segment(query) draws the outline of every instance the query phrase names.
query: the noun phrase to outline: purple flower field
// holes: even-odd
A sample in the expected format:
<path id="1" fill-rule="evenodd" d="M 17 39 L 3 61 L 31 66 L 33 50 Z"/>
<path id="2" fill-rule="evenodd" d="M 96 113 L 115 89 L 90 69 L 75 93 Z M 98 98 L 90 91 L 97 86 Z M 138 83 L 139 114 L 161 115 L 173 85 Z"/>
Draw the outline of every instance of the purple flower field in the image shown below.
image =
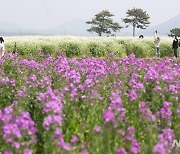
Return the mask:
<path id="1" fill-rule="evenodd" d="M 0 154 L 62 154 L 77 154 L 135 154 L 139 153 L 146 154 L 175 154 L 180 152 L 180 148 L 172 146 L 174 140 L 180 140 L 180 60 L 175 58 L 169 58 L 167 57 L 160 59 L 153 58 L 149 59 L 137 59 L 133 53 L 128 58 L 114 59 L 112 55 L 108 59 L 96 58 L 90 58 L 84 57 L 80 59 L 73 58 L 69 59 L 58 50 L 56 56 L 45 55 L 42 51 L 38 51 L 33 55 L 27 56 L 21 56 L 17 54 L 7 53 L 0 60 Z"/>

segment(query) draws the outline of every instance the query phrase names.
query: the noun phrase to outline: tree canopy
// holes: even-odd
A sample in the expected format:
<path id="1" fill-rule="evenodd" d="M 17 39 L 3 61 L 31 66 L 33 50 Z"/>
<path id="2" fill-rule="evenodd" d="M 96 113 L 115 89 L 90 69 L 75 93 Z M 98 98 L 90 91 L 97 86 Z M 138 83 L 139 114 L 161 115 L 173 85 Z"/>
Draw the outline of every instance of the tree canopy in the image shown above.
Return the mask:
<path id="1" fill-rule="evenodd" d="M 115 35 L 114 33 L 121 29 L 122 28 L 119 24 L 118 22 L 114 22 L 112 18 L 115 15 L 111 14 L 108 10 L 104 10 L 100 12 L 101 13 L 96 14 L 94 18 L 90 21 L 85 22 L 88 24 L 91 24 L 92 25 L 91 28 L 87 29 L 88 32 L 94 32 L 98 34 L 100 36 L 102 36 L 103 32 L 105 34 L 107 34 L 107 36 L 111 35 Z"/>
<path id="2" fill-rule="evenodd" d="M 170 34 L 171 33 L 169 36 L 175 36 L 175 35 L 179 37 L 180 37 L 180 28 L 174 28 L 170 30 Z"/>
<path id="3" fill-rule="evenodd" d="M 123 19 L 123 23 L 124 21 L 127 25 L 128 23 L 127 27 L 130 25 L 134 26 L 133 27 L 133 36 L 135 36 L 135 28 L 146 29 L 150 23 L 149 20 L 150 17 L 149 16 L 146 12 L 146 11 L 141 10 L 143 9 L 134 8 L 133 9 L 129 9 L 126 13 L 127 14 L 126 18 Z"/>

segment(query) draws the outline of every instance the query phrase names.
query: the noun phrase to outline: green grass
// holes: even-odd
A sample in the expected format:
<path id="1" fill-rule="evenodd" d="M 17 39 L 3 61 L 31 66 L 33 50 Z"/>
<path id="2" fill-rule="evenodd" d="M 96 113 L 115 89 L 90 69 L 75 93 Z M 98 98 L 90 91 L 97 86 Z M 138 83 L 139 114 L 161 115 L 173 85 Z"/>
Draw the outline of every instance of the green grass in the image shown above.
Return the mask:
<path id="1" fill-rule="evenodd" d="M 57 53 L 55 52 L 60 49 L 68 57 L 80 57 L 84 55 L 88 56 L 99 57 L 108 57 L 108 53 L 113 52 L 116 57 L 125 57 L 131 54 L 131 53 L 135 53 L 137 58 L 146 58 L 150 57 L 155 56 L 156 52 L 153 42 L 153 37 L 147 37 L 143 39 L 140 39 L 136 37 L 87 37 L 67 36 L 18 36 L 14 37 L 5 37 L 5 43 L 6 51 L 15 51 L 15 41 L 16 43 L 16 48 L 17 52 L 23 55 L 26 54 L 33 54 L 36 50 L 40 49 L 44 51 L 44 53 L 53 55 Z M 161 44 L 160 48 L 161 52 L 161 57 L 168 56 L 173 56 L 173 51 L 171 47 L 172 42 L 172 38 L 166 37 L 161 37 Z"/>

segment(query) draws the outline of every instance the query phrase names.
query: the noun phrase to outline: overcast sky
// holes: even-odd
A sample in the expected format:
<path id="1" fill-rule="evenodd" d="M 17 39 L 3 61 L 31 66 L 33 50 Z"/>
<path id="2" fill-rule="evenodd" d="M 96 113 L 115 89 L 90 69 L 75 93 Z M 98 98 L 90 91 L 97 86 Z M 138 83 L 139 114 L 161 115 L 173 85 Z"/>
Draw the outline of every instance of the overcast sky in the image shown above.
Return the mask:
<path id="1" fill-rule="evenodd" d="M 180 0 L 0 0 L 0 23 L 11 23 L 16 24 L 25 28 L 34 29 L 42 29 L 51 28 L 60 24 L 73 20 L 77 19 L 81 19 L 90 20 L 96 14 L 103 10 L 108 10 L 115 15 L 114 20 L 121 23 L 121 19 L 126 16 L 126 11 L 134 7 L 141 8 L 149 14 L 151 23 L 150 27 L 151 26 L 157 25 L 166 21 L 169 19 L 174 17 L 180 14 Z"/>

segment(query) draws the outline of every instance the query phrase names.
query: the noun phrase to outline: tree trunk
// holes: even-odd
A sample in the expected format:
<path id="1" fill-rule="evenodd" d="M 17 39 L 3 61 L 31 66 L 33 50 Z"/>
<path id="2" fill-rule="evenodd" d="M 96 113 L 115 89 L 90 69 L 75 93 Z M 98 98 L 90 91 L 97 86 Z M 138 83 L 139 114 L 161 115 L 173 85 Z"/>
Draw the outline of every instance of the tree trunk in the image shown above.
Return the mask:
<path id="1" fill-rule="evenodd" d="M 135 37 L 135 26 L 133 24 L 133 37 Z"/>

